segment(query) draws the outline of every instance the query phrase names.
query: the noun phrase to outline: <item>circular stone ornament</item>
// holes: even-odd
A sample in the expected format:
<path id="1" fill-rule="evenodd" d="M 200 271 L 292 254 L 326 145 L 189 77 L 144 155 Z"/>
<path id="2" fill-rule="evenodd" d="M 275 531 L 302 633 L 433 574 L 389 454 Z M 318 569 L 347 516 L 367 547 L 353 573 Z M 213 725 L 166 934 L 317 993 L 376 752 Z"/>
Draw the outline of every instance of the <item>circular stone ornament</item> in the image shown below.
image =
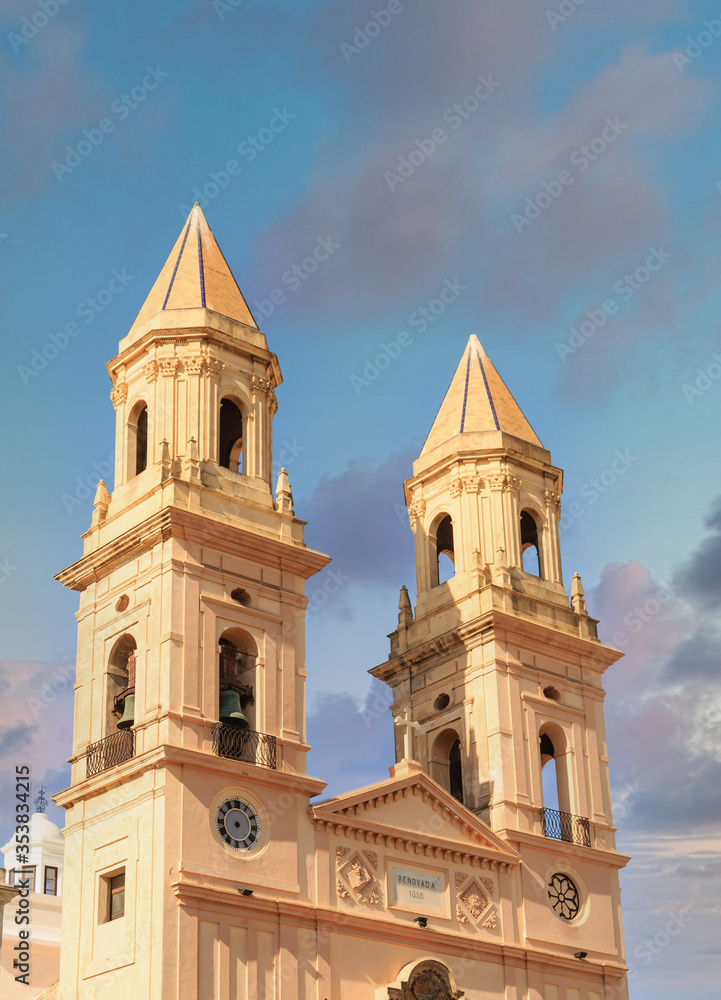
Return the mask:
<path id="1" fill-rule="evenodd" d="M 234 850 L 243 852 L 251 850 L 258 843 L 260 836 L 260 821 L 256 812 L 248 802 L 237 798 L 231 798 L 224 801 L 218 808 L 216 812 L 216 823 L 218 832 L 224 843 Z"/>
<path id="2" fill-rule="evenodd" d="M 552 907 L 557 916 L 567 921 L 571 921 L 578 915 L 580 908 L 579 892 L 575 884 L 566 874 L 556 873 L 548 881 L 548 896 Z"/>

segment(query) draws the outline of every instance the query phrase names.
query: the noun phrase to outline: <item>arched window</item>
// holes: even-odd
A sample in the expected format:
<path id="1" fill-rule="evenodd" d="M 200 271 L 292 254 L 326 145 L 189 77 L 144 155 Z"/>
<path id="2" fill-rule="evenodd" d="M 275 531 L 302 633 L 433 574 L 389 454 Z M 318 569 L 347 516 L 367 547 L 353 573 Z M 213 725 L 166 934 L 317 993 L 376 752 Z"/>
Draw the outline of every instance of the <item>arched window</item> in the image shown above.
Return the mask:
<path id="1" fill-rule="evenodd" d="M 538 577 L 542 577 L 538 528 L 535 518 L 528 510 L 523 510 L 520 516 L 520 526 L 522 561 L 523 571 Z"/>
<path id="2" fill-rule="evenodd" d="M 224 467 L 234 472 L 241 472 L 241 462 L 243 447 L 243 419 L 241 411 L 237 404 L 230 399 L 225 398 L 221 401 L 220 410 L 219 435 L 219 464 Z"/>
<path id="3" fill-rule="evenodd" d="M 146 402 L 140 401 L 132 409 L 129 417 L 127 431 L 127 450 L 128 454 L 127 469 L 128 480 L 142 472 L 147 468 L 148 450 L 148 411 Z"/>
<path id="4" fill-rule="evenodd" d="M 463 790 L 463 780 L 461 756 L 461 743 L 457 732 L 453 729 L 446 729 L 439 734 L 433 743 L 431 765 L 431 773 L 435 780 L 455 798 L 462 803 L 464 799 Z"/>
<path id="5" fill-rule="evenodd" d="M 450 515 L 443 515 L 436 525 L 434 534 L 430 537 L 433 548 L 433 555 L 431 568 L 432 578 L 431 585 L 436 586 L 447 581 L 455 575 L 455 557 L 454 548 L 453 525 Z"/>
<path id="6" fill-rule="evenodd" d="M 128 633 L 116 641 L 110 654 L 107 672 L 107 698 L 106 730 L 107 734 L 132 727 L 135 720 L 136 644 L 134 637 Z"/>
<path id="7" fill-rule="evenodd" d="M 256 702 L 255 698 L 257 683 L 256 679 L 257 647 L 251 635 L 240 628 L 231 628 L 224 632 L 219 641 L 219 696 L 218 715 L 219 721 L 225 725 L 241 729 L 256 730 Z"/>
<path id="8" fill-rule="evenodd" d="M 561 727 L 553 723 L 547 723 L 542 726 L 539 734 L 543 792 L 543 804 L 545 808 L 554 809 L 567 813 L 571 812 L 570 792 L 567 762 L 567 745 L 565 735 Z"/>

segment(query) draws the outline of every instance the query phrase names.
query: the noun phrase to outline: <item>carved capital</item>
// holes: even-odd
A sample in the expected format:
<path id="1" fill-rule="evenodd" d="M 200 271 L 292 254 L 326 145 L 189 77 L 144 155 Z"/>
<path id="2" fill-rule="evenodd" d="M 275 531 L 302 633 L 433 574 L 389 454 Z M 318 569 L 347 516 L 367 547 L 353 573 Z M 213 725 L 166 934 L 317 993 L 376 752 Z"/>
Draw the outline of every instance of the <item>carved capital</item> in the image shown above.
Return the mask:
<path id="1" fill-rule="evenodd" d="M 111 401 L 115 410 L 127 399 L 128 393 L 128 384 L 124 382 L 115 385 L 110 394 Z"/>
<path id="2" fill-rule="evenodd" d="M 559 494 L 552 490 L 545 490 L 545 499 L 547 507 L 559 512 L 561 507 L 561 498 Z"/>
<path id="3" fill-rule="evenodd" d="M 464 487 L 464 481 L 459 478 L 452 481 L 450 485 L 449 490 L 450 496 L 454 499 L 458 497 L 463 493 Z"/>
<path id="4" fill-rule="evenodd" d="M 191 375 L 200 375 L 206 368 L 206 359 L 202 356 L 198 355 L 198 356 L 186 358 L 183 359 L 183 364 L 186 374 Z"/>
<path id="5" fill-rule="evenodd" d="M 482 488 L 483 484 L 482 476 L 468 476 L 463 480 L 466 491 L 473 494 L 478 494 Z"/>
<path id="6" fill-rule="evenodd" d="M 168 358 L 159 360 L 157 364 L 160 375 L 164 377 L 175 377 L 179 366 L 179 359 L 174 357 L 175 358 Z"/>
<path id="7" fill-rule="evenodd" d="M 416 528 L 417 520 L 425 515 L 426 505 L 425 500 L 421 499 L 410 505 L 408 509 L 411 529 L 415 534 Z"/>
<path id="8" fill-rule="evenodd" d="M 213 358 L 207 358 L 207 371 L 211 378 L 220 378 L 225 366 L 223 361 Z"/>
<path id="9" fill-rule="evenodd" d="M 492 491 L 514 492 L 518 493 L 521 483 L 520 478 L 515 476 L 503 473 L 504 474 L 496 474 L 488 477 L 488 485 Z"/>
<path id="10" fill-rule="evenodd" d="M 275 416 L 278 409 L 278 403 L 277 398 L 275 392 L 271 389 L 269 396 L 269 401 L 271 417 Z"/>
<path id="11" fill-rule="evenodd" d="M 153 382 L 157 378 L 158 370 L 158 363 L 154 360 L 150 360 L 143 368 L 143 374 L 148 382 Z"/>
<path id="12" fill-rule="evenodd" d="M 273 391 L 272 381 L 266 377 L 256 375 L 252 375 L 251 388 L 253 392 L 267 396 L 269 396 Z"/>

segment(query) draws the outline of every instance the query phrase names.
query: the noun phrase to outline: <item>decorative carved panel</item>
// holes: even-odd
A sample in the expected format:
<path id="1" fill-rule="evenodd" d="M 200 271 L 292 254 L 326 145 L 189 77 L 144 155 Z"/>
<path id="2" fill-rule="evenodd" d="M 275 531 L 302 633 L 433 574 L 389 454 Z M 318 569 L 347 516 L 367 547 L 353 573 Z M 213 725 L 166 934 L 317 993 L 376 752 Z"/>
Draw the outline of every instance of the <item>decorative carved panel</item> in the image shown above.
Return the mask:
<path id="1" fill-rule="evenodd" d="M 337 882 L 337 890 L 339 897 L 352 901 L 372 905 L 378 904 L 381 900 L 380 895 L 380 886 L 373 869 L 377 864 L 377 856 L 372 852 L 365 852 L 365 858 L 357 852 L 351 854 L 350 849 L 338 847 L 336 851 L 336 861 L 338 873 Z M 375 865 L 369 856 L 375 857 Z"/>
<path id="2" fill-rule="evenodd" d="M 479 925 L 487 929 L 495 929 L 498 922 L 497 909 L 491 901 L 495 892 L 494 881 L 486 876 L 470 877 L 458 871 L 455 876 L 456 892 L 456 916 L 459 923 Z"/>
<path id="3" fill-rule="evenodd" d="M 487 897 L 480 888 L 476 880 L 473 878 L 469 884 L 460 895 L 459 899 L 463 904 L 465 908 L 474 921 L 477 923 L 481 916 L 487 909 L 489 905 L 489 901 Z"/>
<path id="4" fill-rule="evenodd" d="M 408 981 L 400 983 L 400 988 L 396 986 L 388 987 L 388 1000 L 462 1000 L 464 992 L 457 989 L 451 973 L 442 963 L 434 960 L 426 960 L 419 963 L 413 970 Z"/>

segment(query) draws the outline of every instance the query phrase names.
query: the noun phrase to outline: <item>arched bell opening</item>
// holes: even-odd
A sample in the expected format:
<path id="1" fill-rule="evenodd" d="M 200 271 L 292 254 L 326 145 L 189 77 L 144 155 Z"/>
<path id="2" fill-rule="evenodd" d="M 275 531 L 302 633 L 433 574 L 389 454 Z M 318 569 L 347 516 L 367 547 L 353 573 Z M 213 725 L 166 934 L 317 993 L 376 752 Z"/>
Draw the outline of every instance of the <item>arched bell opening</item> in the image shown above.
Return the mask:
<path id="1" fill-rule="evenodd" d="M 449 728 L 441 732 L 434 741 L 431 756 L 431 774 L 436 781 L 462 804 L 464 800 L 462 760 L 461 755 L 461 743 L 457 730 Z"/>
<path id="2" fill-rule="evenodd" d="M 136 476 L 147 468 L 148 458 L 148 410 L 147 405 L 144 401 L 140 401 L 135 404 L 130 413 L 127 424 L 127 463 L 126 468 L 128 480 Z"/>
<path id="3" fill-rule="evenodd" d="M 522 510 L 520 517 L 520 527 L 522 562 L 523 571 L 538 577 L 542 577 L 542 565 L 538 526 L 534 515 L 528 510 Z"/>
<path id="4" fill-rule="evenodd" d="M 135 699 L 137 646 L 134 637 L 126 633 L 114 644 L 109 659 L 107 673 L 107 730 L 108 736 L 114 732 L 130 729 L 135 723 Z"/>
<path id="5" fill-rule="evenodd" d="M 231 471 L 242 473 L 244 435 L 243 434 L 243 417 L 241 409 L 236 402 L 229 398 L 222 398 L 220 406 L 219 429 L 219 464 Z"/>
<path id="6" fill-rule="evenodd" d="M 567 813 L 571 813 L 571 804 L 569 778 L 567 764 L 567 745 L 565 733 L 561 727 L 554 723 L 546 723 L 541 728 L 539 734 L 539 747 L 541 762 L 541 771 L 544 807 Z"/>
<path id="7" fill-rule="evenodd" d="M 446 513 L 437 520 L 431 533 L 430 540 L 432 550 L 431 567 L 431 586 L 434 587 L 446 582 L 454 576 L 456 571 L 455 564 L 454 535 L 452 518 Z"/>
<path id="8" fill-rule="evenodd" d="M 257 712 L 256 698 L 257 684 L 257 646 L 252 636 L 241 628 L 232 628 L 224 631 L 219 640 L 219 685 L 218 718 L 221 723 L 239 729 L 257 730 L 256 722 Z"/>

